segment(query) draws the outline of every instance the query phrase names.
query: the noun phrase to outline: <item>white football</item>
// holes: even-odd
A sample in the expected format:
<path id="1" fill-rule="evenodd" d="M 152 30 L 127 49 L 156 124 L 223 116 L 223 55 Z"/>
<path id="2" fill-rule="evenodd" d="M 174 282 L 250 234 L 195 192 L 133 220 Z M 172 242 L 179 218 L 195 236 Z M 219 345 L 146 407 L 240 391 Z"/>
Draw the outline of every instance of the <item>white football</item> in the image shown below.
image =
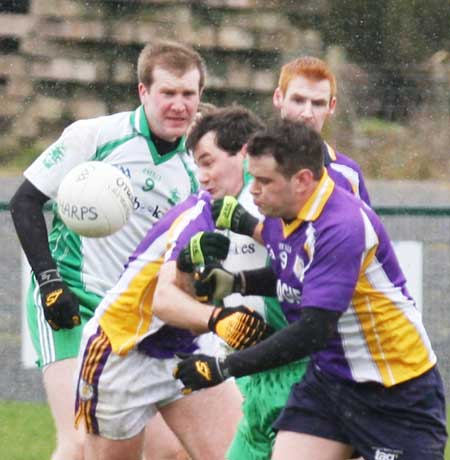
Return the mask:
<path id="1" fill-rule="evenodd" d="M 57 205 L 59 215 L 68 228 L 82 236 L 89 237 L 104 237 L 113 234 L 125 225 L 129 219 L 132 212 L 134 199 L 133 190 L 130 180 L 116 167 L 110 164 L 99 161 L 88 161 L 77 166 L 67 173 L 60 184 L 57 194 Z"/>

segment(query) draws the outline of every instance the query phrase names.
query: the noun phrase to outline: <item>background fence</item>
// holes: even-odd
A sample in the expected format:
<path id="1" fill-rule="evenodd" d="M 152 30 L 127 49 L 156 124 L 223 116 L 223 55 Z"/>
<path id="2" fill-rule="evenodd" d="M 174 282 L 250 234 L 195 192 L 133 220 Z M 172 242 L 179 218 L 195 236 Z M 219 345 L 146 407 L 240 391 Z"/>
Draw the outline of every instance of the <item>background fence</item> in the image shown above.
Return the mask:
<path id="1" fill-rule="evenodd" d="M 450 208 L 398 207 L 378 207 L 377 210 L 381 216 L 393 241 L 418 241 L 422 250 L 422 267 L 411 267 L 418 268 L 423 280 L 421 292 L 424 322 L 439 359 L 441 372 L 446 386 L 447 399 L 450 395 L 450 304 L 449 300 L 450 284 Z M 21 332 L 23 319 L 21 313 L 21 252 L 6 203 L 1 203 L 0 208 L 0 302 L 1 307 L 0 330 L 0 399 L 25 400 L 44 400 L 44 395 L 39 370 L 32 368 L 24 368 L 22 361 L 22 343 Z"/>

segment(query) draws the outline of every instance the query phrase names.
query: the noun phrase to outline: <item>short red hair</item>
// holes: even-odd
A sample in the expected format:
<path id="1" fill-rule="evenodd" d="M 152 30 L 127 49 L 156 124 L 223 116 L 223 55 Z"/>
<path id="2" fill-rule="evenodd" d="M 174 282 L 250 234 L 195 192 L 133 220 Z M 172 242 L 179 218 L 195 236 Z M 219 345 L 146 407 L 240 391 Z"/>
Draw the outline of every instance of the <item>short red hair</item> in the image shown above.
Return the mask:
<path id="1" fill-rule="evenodd" d="M 336 79 L 333 73 L 325 61 L 315 57 L 306 56 L 304 57 L 298 58 L 282 66 L 278 84 L 278 86 L 281 90 L 283 94 L 285 94 L 291 80 L 299 76 L 301 76 L 315 81 L 328 80 L 330 84 L 331 98 L 335 97 L 337 92 Z"/>

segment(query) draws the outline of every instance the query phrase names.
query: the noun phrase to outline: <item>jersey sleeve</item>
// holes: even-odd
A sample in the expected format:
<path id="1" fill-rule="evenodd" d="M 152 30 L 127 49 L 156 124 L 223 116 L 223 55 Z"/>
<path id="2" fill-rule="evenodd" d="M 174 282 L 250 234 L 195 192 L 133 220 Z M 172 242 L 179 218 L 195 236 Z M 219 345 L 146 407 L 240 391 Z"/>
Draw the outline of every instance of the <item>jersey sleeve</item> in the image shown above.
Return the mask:
<path id="1" fill-rule="evenodd" d="M 102 117 L 94 119 L 77 121 L 65 129 L 59 139 L 51 145 L 24 171 L 24 177 L 43 193 L 51 198 L 55 198 L 60 183 L 63 177 L 74 167 L 83 162 L 92 159 L 96 151 L 98 135 L 102 121 Z"/>
<path id="2" fill-rule="evenodd" d="M 360 165 L 355 161 L 347 157 L 347 161 L 348 161 L 351 168 L 356 172 L 357 176 L 357 190 L 359 198 L 363 201 L 370 206 L 371 204 L 369 194 L 365 182 Z"/>
<path id="3" fill-rule="evenodd" d="M 332 177 L 338 185 L 347 190 L 349 190 L 348 186 L 350 186 L 350 191 L 370 206 L 371 205 L 368 191 L 364 179 L 360 165 L 354 160 L 340 152 L 334 151 L 335 159 L 327 165 L 327 169 L 339 173 L 338 175 L 334 174 Z M 347 180 L 348 184 L 344 184 Z M 339 177 L 340 174 L 344 177 Z"/>
<path id="4" fill-rule="evenodd" d="M 362 200 L 368 205 L 371 206 L 370 196 L 369 195 L 368 190 L 365 183 L 361 170 L 359 170 L 359 195 Z"/>

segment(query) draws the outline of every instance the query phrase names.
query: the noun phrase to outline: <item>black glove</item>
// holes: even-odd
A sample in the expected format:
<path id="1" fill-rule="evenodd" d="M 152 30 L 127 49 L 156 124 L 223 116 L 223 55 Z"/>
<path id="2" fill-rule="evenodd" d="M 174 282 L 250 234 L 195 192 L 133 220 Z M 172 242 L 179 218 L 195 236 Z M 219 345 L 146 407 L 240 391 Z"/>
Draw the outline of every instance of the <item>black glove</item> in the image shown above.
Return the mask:
<path id="1" fill-rule="evenodd" d="M 189 394 L 193 391 L 217 385 L 224 381 L 229 376 L 223 362 L 216 357 L 209 356 L 204 354 L 192 354 L 176 353 L 181 360 L 173 371 L 174 378 L 181 380 L 184 385 L 182 392 L 184 395 Z"/>
<path id="2" fill-rule="evenodd" d="M 260 221 L 250 213 L 241 205 L 237 202 L 236 198 L 229 196 L 224 196 L 226 197 L 214 201 L 212 207 L 212 212 L 213 218 L 218 229 L 229 229 L 235 233 L 247 235 L 252 237 L 256 226 Z"/>
<path id="3" fill-rule="evenodd" d="M 81 320 L 79 312 L 79 302 L 76 296 L 70 290 L 66 284 L 62 280 L 56 269 L 51 269 L 36 274 L 36 278 L 39 285 L 44 315 L 46 320 L 54 330 L 65 329 L 70 329 L 81 324 Z"/>
<path id="4" fill-rule="evenodd" d="M 230 244 L 230 240 L 225 236 L 219 233 L 209 232 L 199 232 L 191 238 L 188 244 L 179 254 L 177 260 L 177 267 L 180 271 L 190 273 L 194 271 L 195 266 L 203 266 L 209 263 L 215 262 L 218 260 L 224 260 L 227 256 Z"/>
<path id="5" fill-rule="evenodd" d="M 265 322 L 261 315 L 249 307 L 242 306 L 228 308 L 218 307 L 214 308 L 208 322 L 208 329 L 213 332 L 225 341 L 231 347 L 237 349 L 243 349 L 251 346 L 266 338 L 271 332 L 270 328 Z"/>
<path id="6" fill-rule="evenodd" d="M 234 273 L 228 271 L 218 264 L 212 264 L 206 266 L 204 270 L 197 275 L 197 278 L 194 284 L 196 295 L 200 297 L 207 297 L 210 302 L 217 302 L 221 300 L 225 297 L 235 292 L 243 294 L 243 283 L 241 273 L 242 272 Z"/>

